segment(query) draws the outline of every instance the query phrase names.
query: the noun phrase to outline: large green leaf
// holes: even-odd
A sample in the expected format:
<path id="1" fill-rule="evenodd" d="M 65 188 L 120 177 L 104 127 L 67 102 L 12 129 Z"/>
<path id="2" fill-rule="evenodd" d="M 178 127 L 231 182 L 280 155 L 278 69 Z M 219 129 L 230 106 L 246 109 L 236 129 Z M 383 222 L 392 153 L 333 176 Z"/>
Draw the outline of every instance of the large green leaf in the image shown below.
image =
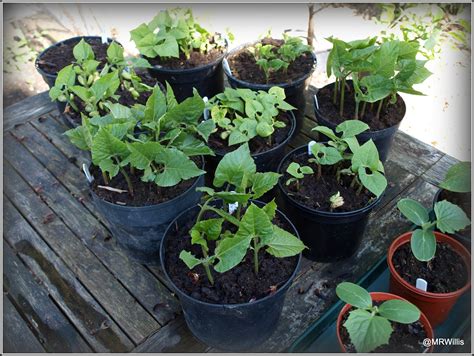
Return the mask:
<path id="1" fill-rule="evenodd" d="M 182 152 L 174 148 L 168 148 L 162 150 L 154 160 L 162 165 L 162 171 L 156 175 L 155 182 L 158 186 L 167 187 L 177 185 L 181 180 L 185 180 L 205 174 L 205 172 L 197 167 L 195 163 L 191 160 Z"/>
<path id="2" fill-rule="evenodd" d="M 347 282 L 341 282 L 336 288 L 336 293 L 339 298 L 346 303 L 358 308 L 362 308 L 364 309 L 372 307 L 372 299 L 369 293 L 363 288 L 353 283 Z"/>
<path id="3" fill-rule="evenodd" d="M 398 201 L 397 207 L 405 217 L 415 224 L 421 227 L 425 223 L 429 221 L 429 217 L 428 212 L 420 203 L 412 199 L 405 198 Z"/>
<path id="4" fill-rule="evenodd" d="M 74 65 L 72 64 L 63 68 L 59 71 L 55 82 L 55 86 L 60 87 L 64 85 L 68 87 L 72 86 L 75 84 L 76 80 L 76 74 L 74 70 Z"/>
<path id="5" fill-rule="evenodd" d="M 223 218 L 210 218 L 212 219 L 202 220 L 198 222 L 193 226 L 192 230 L 195 230 L 205 234 L 211 240 L 217 240 L 219 237 L 221 233 L 222 227 L 224 220 Z"/>
<path id="6" fill-rule="evenodd" d="M 384 175 L 377 171 L 375 171 L 368 173 L 367 168 L 363 167 L 359 167 L 358 174 L 360 180 L 363 186 L 367 189 L 377 197 L 379 197 L 385 190 L 387 186 L 387 181 Z"/>
<path id="7" fill-rule="evenodd" d="M 298 254 L 306 248 L 302 241 L 292 234 L 281 228 L 275 225 L 274 225 L 272 234 L 265 237 L 262 242 L 266 247 L 266 251 L 270 254 L 276 257 L 281 258 L 293 256 Z"/>
<path id="8" fill-rule="evenodd" d="M 450 167 L 444 179 L 439 186 L 442 188 L 453 192 L 466 193 L 471 191 L 471 162 L 459 162 Z"/>
<path id="9" fill-rule="evenodd" d="M 190 252 L 182 250 L 179 256 L 179 257 L 186 265 L 189 269 L 192 269 L 198 265 L 202 263 L 202 261 L 198 259 L 193 255 Z"/>
<path id="10" fill-rule="evenodd" d="M 236 187 L 241 187 L 245 175 L 248 177 L 253 176 L 256 172 L 256 166 L 250 154 L 248 144 L 244 144 L 237 149 L 225 155 L 219 163 L 216 169 L 213 183 L 215 187 L 222 187 L 226 182 Z"/>
<path id="11" fill-rule="evenodd" d="M 420 316 L 420 311 L 416 306 L 409 302 L 401 300 L 394 299 L 383 302 L 378 308 L 378 311 L 381 316 L 386 318 L 392 321 L 400 323 L 409 324 L 419 320 Z"/>
<path id="12" fill-rule="evenodd" d="M 258 207 L 253 203 L 251 203 L 241 220 L 239 228 L 235 236 L 250 236 L 251 238 L 258 237 L 263 239 L 269 237 L 273 234 L 273 226 L 269 217 L 266 212 L 262 209 Z"/>
<path id="13" fill-rule="evenodd" d="M 163 120 L 165 124 L 171 121 L 180 123 L 180 122 L 198 125 L 198 119 L 203 115 L 205 104 L 203 100 L 199 94 L 195 91 L 193 96 L 185 99 L 184 101 L 169 109 L 169 111 L 164 115 Z"/>
<path id="14" fill-rule="evenodd" d="M 162 117 L 166 113 L 167 107 L 166 102 L 166 98 L 164 94 L 161 90 L 159 85 L 155 85 L 152 95 L 148 99 L 145 107 L 144 116 L 146 121 L 155 121 Z"/>
<path id="15" fill-rule="evenodd" d="M 374 142 L 370 139 L 353 152 L 353 156 L 351 160 L 352 166 L 352 170 L 356 173 L 359 169 L 359 167 L 367 167 L 374 171 L 379 170 L 379 154 Z"/>
<path id="16" fill-rule="evenodd" d="M 111 177 L 115 176 L 119 171 L 119 167 L 115 160 L 121 161 L 128 156 L 129 152 L 126 144 L 114 136 L 108 129 L 103 127 L 99 129 L 99 130 L 93 139 L 91 148 L 92 160 L 94 164 L 99 166 L 104 171 L 109 173 Z"/>
<path id="17" fill-rule="evenodd" d="M 258 199 L 273 188 L 278 182 L 278 180 L 281 176 L 280 174 L 272 172 L 267 172 L 263 173 L 257 172 L 253 177 L 252 192 L 253 190 L 253 199 Z"/>
<path id="18" fill-rule="evenodd" d="M 251 240 L 251 236 L 243 235 L 236 236 L 232 237 L 228 237 L 220 241 L 215 251 L 215 256 L 220 260 L 214 267 L 215 270 L 220 273 L 223 273 L 231 269 L 237 265 L 242 261 L 246 254 L 250 244 Z"/>
<path id="19" fill-rule="evenodd" d="M 436 225 L 438 229 L 445 233 L 453 233 L 463 229 L 470 224 L 470 221 L 462 209 L 456 205 L 445 200 L 435 203 L 434 209 L 436 217 Z"/>
<path id="20" fill-rule="evenodd" d="M 73 54 L 77 62 L 81 63 L 82 62 L 87 59 L 94 59 L 95 56 L 91 46 L 83 39 L 81 39 L 79 43 L 73 48 Z"/>
<path id="21" fill-rule="evenodd" d="M 412 234 L 411 240 L 410 242 L 412 251 L 415 257 L 420 261 L 427 261 L 431 260 L 434 256 L 436 251 L 436 239 L 434 234 L 432 230 L 422 229 L 416 229 Z"/>
<path id="22" fill-rule="evenodd" d="M 369 129 L 369 126 L 365 123 L 359 120 L 347 120 L 339 124 L 336 128 L 336 132 L 339 133 L 343 132 L 342 133 L 341 139 L 346 139 L 346 138 L 355 136 Z"/>

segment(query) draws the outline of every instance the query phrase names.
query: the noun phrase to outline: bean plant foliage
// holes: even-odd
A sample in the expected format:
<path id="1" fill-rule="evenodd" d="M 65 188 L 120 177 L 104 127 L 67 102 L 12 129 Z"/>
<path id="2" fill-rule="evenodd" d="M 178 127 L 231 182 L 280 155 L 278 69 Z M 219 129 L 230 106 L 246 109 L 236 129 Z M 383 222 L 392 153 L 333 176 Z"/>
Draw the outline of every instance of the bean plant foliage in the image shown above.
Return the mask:
<path id="1" fill-rule="evenodd" d="M 343 325 L 348 331 L 351 343 L 353 344 L 357 352 L 364 353 L 373 351 L 378 347 L 388 343 L 393 330 L 391 322 L 395 322 L 405 324 L 410 324 L 419 320 L 421 314 L 418 308 L 408 301 L 393 299 L 384 301 L 378 306 L 374 305 L 370 294 L 363 288 L 355 284 L 348 282 L 342 282 L 336 288 L 336 294 L 340 299 L 355 308 L 349 312 L 349 316 Z"/>
<path id="2" fill-rule="evenodd" d="M 131 36 L 141 54 L 149 58 L 154 58 L 158 57 L 167 58 L 179 58 L 182 52 L 188 59 L 192 51 L 197 51 L 201 53 L 206 54 L 215 49 L 224 50 L 227 45 L 225 39 L 220 35 L 211 33 L 196 22 L 191 9 L 174 8 L 161 11 L 153 18 L 151 22 L 141 24 L 130 32 Z"/>
<path id="3" fill-rule="evenodd" d="M 55 84 L 49 91 L 50 98 L 54 101 L 66 102 L 75 112 L 80 112 L 81 108 L 77 106 L 76 100 L 82 102 L 85 111 L 89 117 L 93 117 L 108 109 L 106 102 L 116 102 L 120 99 L 116 93 L 119 88 L 129 91 L 135 100 L 143 92 L 150 92 L 152 88 L 144 83 L 136 73 L 136 69 L 149 67 L 149 63 L 144 59 L 125 59 L 123 47 L 115 42 L 111 43 L 107 50 L 107 62 L 103 68 L 99 70 L 100 63 L 96 60 L 91 46 L 83 38 L 73 49 L 75 62 L 65 67 L 59 71 Z"/>
<path id="4" fill-rule="evenodd" d="M 447 172 L 445 177 L 439 186 L 444 189 L 452 192 L 461 193 L 467 193 L 471 191 L 471 162 L 460 162 L 451 166 Z"/>
<path id="5" fill-rule="evenodd" d="M 429 261 L 434 258 L 436 251 L 436 238 L 434 232 L 435 227 L 442 232 L 451 234 L 463 229 L 470 225 L 470 221 L 463 210 L 456 205 L 445 200 L 435 203 L 434 207 L 435 219 L 430 219 L 429 211 L 418 202 L 412 199 L 406 198 L 400 200 L 397 204 L 398 208 L 405 217 L 417 226 L 412 235 L 410 241 L 411 249 L 415 257 L 420 261 Z"/>
<path id="6" fill-rule="evenodd" d="M 274 256 L 280 258 L 295 256 L 306 247 L 297 237 L 273 223 L 276 213 L 277 206 L 274 200 L 262 206 L 258 206 L 251 200 L 258 199 L 276 185 L 280 175 L 273 172 L 256 172 L 256 166 L 250 154 L 248 144 L 243 144 L 237 149 L 225 155 L 217 166 L 213 183 L 215 188 L 203 187 L 197 189 L 206 193 L 205 201 L 201 206 L 194 225 L 189 232 L 192 244 L 201 245 L 202 256 L 196 256 L 185 250 L 181 251 L 180 257 L 190 270 L 199 265 L 203 265 L 210 283 L 214 283 L 213 272 L 222 273 L 230 270 L 242 262 L 249 249 L 253 251 L 255 274 L 258 274 L 259 266 L 258 254 L 261 249 Z M 220 208 L 211 203 L 222 200 L 224 205 Z M 205 218 L 205 212 L 213 212 L 216 217 Z M 209 246 L 211 241 L 216 245 L 212 252 Z M 233 231 L 225 226 L 232 226 Z M 231 207 L 237 205 L 235 210 Z"/>
<path id="7" fill-rule="evenodd" d="M 201 118 L 204 108 L 204 102 L 197 92 L 191 97 L 178 104 L 175 98 L 172 88 L 167 84 L 166 95 L 157 85 L 153 89 L 153 93 L 147 100 L 146 105 L 136 104 L 131 108 L 115 103 L 105 103 L 110 112 L 103 116 L 95 116 L 90 118 L 82 114 L 82 125 L 66 132 L 71 142 L 81 149 L 91 152 L 92 163 L 102 171 L 106 183 L 120 172 L 127 180 L 129 194 L 133 195 L 133 188 L 127 172 L 137 170 L 141 173 L 141 180 L 145 182 L 154 182 L 157 186 L 164 187 L 174 186 L 180 182 L 206 173 L 196 165 L 190 157 L 201 155 L 213 155 L 212 150 L 205 144 L 213 127 L 206 123 L 201 123 Z"/>
<path id="8" fill-rule="evenodd" d="M 267 92 L 261 90 L 257 92 L 247 89 L 238 89 L 226 88 L 223 93 L 218 94 L 207 103 L 210 109 L 211 117 L 217 128 L 220 128 L 220 138 L 228 141 L 229 146 L 245 143 L 258 136 L 271 140 L 271 136 L 277 128 L 285 127 L 285 122 L 277 119 L 280 113 L 296 109 L 285 101 L 285 93 L 283 89 L 278 87 L 272 87 Z"/>

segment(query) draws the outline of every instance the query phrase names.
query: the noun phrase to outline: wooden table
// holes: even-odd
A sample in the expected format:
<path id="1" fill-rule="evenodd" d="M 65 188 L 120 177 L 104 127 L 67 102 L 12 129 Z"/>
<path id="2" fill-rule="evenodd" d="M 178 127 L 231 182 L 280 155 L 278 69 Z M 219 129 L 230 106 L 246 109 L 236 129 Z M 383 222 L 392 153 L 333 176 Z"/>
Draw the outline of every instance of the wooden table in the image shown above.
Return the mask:
<path id="1" fill-rule="evenodd" d="M 128 259 L 114 239 L 92 203 L 85 178 L 80 169 L 81 163 L 87 161 L 87 155 L 73 146 L 63 134 L 66 129 L 58 114 L 55 104 L 50 103 L 46 92 L 11 106 L 4 111 L 4 243 L 4 351 L 39 352 L 125 351 L 146 352 L 195 352 L 214 351 L 194 338 L 187 329 L 177 300 L 159 268 L 139 264 Z M 410 196 L 430 207 L 439 182 L 455 159 L 399 131 L 386 164 L 386 175 L 390 183 L 384 201 L 373 211 L 361 247 L 351 259 L 332 264 L 316 263 L 303 259 L 302 267 L 287 295 L 281 319 L 274 335 L 254 351 L 285 351 L 308 325 L 320 317 L 335 300 L 334 288 L 340 281 L 355 281 L 368 270 L 386 251 L 390 242 L 409 227 L 409 223 L 401 217 L 395 205 L 399 198 Z M 302 131 L 291 143 L 291 148 L 307 143 L 315 123 L 312 109 L 309 103 Z"/>

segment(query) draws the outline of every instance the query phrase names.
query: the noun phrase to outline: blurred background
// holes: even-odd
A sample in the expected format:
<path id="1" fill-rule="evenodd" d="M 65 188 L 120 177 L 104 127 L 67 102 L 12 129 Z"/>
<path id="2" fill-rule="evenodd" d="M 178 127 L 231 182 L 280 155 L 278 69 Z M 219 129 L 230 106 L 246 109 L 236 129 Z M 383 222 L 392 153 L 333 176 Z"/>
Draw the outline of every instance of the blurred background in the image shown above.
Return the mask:
<path id="1" fill-rule="evenodd" d="M 470 160 L 471 38 L 471 3 L 458 4 L 316 4 L 312 5 L 300 4 L 181 4 L 180 7 L 192 7 L 195 16 L 204 27 L 219 32 L 231 31 L 236 38 L 231 47 L 256 39 L 271 30 L 272 37 L 280 37 L 283 31 L 292 30 L 294 34 L 307 36 L 308 24 L 312 23 L 315 38 L 313 44 L 318 57 L 318 66 L 311 84 L 319 88 L 332 80 L 325 75 L 325 60 L 331 45 L 325 38 L 332 36 L 348 41 L 376 35 L 415 38 L 421 42 L 424 48 L 424 56 L 430 60 L 427 67 L 434 74 L 422 84 L 416 87 L 427 96 L 403 95 L 407 105 L 407 114 L 399 129 L 461 160 Z M 158 11 L 175 5 L 167 4 L 4 4 L 4 60 L 3 64 L 4 84 L 4 107 L 48 89 L 34 66 L 34 60 L 41 51 L 56 42 L 77 35 L 96 35 L 105 34 L 119 41 L 129 55 L 136 55 L 137 51 L 130 40 L 129 31 L 144 22 L 149 22 Z"/>

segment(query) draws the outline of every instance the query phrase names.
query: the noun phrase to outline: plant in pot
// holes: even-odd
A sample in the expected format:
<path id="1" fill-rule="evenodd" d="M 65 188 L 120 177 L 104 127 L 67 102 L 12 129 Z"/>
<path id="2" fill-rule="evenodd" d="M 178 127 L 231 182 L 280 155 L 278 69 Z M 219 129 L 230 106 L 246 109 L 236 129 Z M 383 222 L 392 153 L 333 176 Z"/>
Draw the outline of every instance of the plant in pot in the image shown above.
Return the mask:
<path id="1" fill-rule="evenodd" d="M 424 95 L 412 87 L 416 84 L 420 84 L 430 76 L 431 72 L 425 68 L 426 60 L 418 60 L 419 44 L 415 41 L 388 40 L 380 44 L 376 43 L 376 37 L 346 42 L 332 37 L 328 39 L 333 45 L 327 60 L 327 74 L 329 78 L 333 73 L 336 81 L 320 89 L 314 99 L 315 114 L 319 124 L 334 128 L 337 124 L 350 119 L 360 120 L 369 124 L 370 130 L 358 136 L 362 143 L 372 138 L 379 150 L 382 162 L 386 160 L 394 136 L 405 114 L 406 109 L 404 101 L 398 93 L 405 93 L 419 95 Z"/>
<path id="2" fill-rule="evenodd" d="M 447 172 L 443 180 L 439 185 L 440 188 L 434 197 L 433 206 L 439 201 L 446 200 L 460 206 L 467 215 L 470 220 L 471 216 L 471 162 L 460 162 L 451 166 Z M 469 224 L 467 227 L 451 234 L 455 239 L 463 244 L 466 248 L 471 249 L 471 229 Z"/>
<path id="3" fill-rule="evenodd" d="M 149 61 L 152 66 L 149 70 L 151 75 L 163 84 L 169 82 L 174 91 L 178 101 L 182 101 L 193 93 L 193 88 L 197 89 L 201 96 L 211 97 L 220 92 L 224 89 L 222 65 L 222 60 L 227 50 L 227 41 L 220 33 L 211 33 L 196 22 L 191 9 L 175 8 L 161 11 L 147 24 L 143 23 L 131 31 L 130 35 L 141 55 Z M 227 35 L 232 38 L 231 34 Z"/>
<path id="4" fill-rule="evenodd" d="M 380 200 L 386 188 L 387 183 L 377 149 L 372 139 L 360 146 L 355 136 L 367 129 L 367 124 L 356 120 L 348 120 L 338 125 L 335 132 L 328 127 L 318 126 L 313 129 L 329 137 L 327 142 L 312 142 L 307 146 L 302 146 L 288 153 L 281 161 L 278 170 L 283 175 L 278 184 L 279 191 L 278 200 L 282 209 L 296 226 L 304 243 L 310 248 L 304 252 L 305 257 L 322 262 L 331 262 L 350 257 L 359 247 L 370 213 Z"/>
<path id="5" fill-rule="evenodd" d="M 248 145 L 244 144 L 236 150 L 226 154 L 217 167 L 213 183 L 214 188 L 202 187 L 197 189 L 206 193 L 202 204 L 189 209 L 176 218 L 169 226 L 162 241 L 160 253 L 162 269 L 179 297 L 187 324 L 194 335 L 207 344 L 222 350 L 239 351 L 246 350 L 263 342 L 274 331 L 281 312 L 286 292 L 296 274 L 301 257 L 300 252 L 305 248 L 291 222 L 278 210 L 275 202 L 263 203 L 257 200 L 277 183 L 280 174 L 272 172 L 257 172 Z"/>
<path id="6" fill-rule="evenodd" d="M 108 111 L 106 102 L 116 102 L 131 107 L 136 103 L 145 104 L 151 93 L 156 81 L 145 72 L 139 69 L 148 65 L 145 59 L 125 59 L 123 47 L 113 41 L 108 47 L 106 62 L 101 70 L 99 70 L 100 62 L 96 60 L 92 47 L 82 39 L 73 49 L 75 62 L 63 68 L 59 72 L 54 85 L 49 92 L 50 98 L 58 103 L 59 108 L 68 126 L 75 127 L 81 123 L 81 113 L 85 113 L 90 117 L 105 115 Z"/>
<path id="7" fill-rule="evenodd" d="M 303 43 L 301 38 L 291 36 L 284 32 L 283 39 L 272 38 L 269 33 L 266 37 L 254 42 L 244 44 L 229 52 L 224 61 L 224 69 L 230 85 L 234 88 L 244 88 L 268 91 L 271 87 L 276 86 L 283 88 L 288 102 L 298 109 L 297 114 L 297 132 L 300 128 L 304 117 L 306 103 L 305 98 L 305 90 L 316 64 L 316 57 L 311 47 Z"/>
<path id="8" fill-rule="evenodd" d="M 445 200 L 435 203 L 434 208 L 435 217 L 430 220 L 429 211 L 416 201 L 406 198 L 401 200 L 396 204 L 402 214 L 417 227 L 414 231 L 403 234 L 394 240 L 390 246 L 387 258 L 390 272 L 390 291 L 405 298 L 419 307 L 428 318 L 433 326 L 437 326 L 447 318 L 452 307 L 460 296 L 470 288 L 470 253 L 464 246 L 445 233 L 453 233 L 466 227 L 470 222 L 465 213 L 457 206 Z M 441 232 L 435 231 L 435 227 Z"/>
<path id="9" fill-rule="evenodd" d="M 339 343 L 343 352 L 358 352 L 363 353 L 374 352 L 385 353 L 383 352 L 419 353 L 432 352 L 433 346 L 425 347 L 422 342 L 427 338 L 433 339 L 433 330 L 426 316 L 413 304 L 396 295 L 379 292 L 370 293 L 363 288 L 355 284 L 347 282 L 342 282 L 336 288 L 336 294 L 343 302 L 347 303 L 340 312 L 337 321 L 336 330 Z"/>
<path id="10" fill-rule="evenodd" d="M 209 139 L 209 146 L 216 152 L 216 157 L 209 157 L 208 172 L 213 172 L 219 161 L 225 154 L 237 148 L 244 143 L 248 143 L 251 154 L 257 166 L 257 171 L 272 171 L 277 168 L 278 160 L 283 154 L 286 146 L 293 136 L 297 124 L 292 110 L 296 109 L 286 102 L 284 90 L 278 87 L 272 87 L 267 91 L 260 91 L 256 92 L 249 89 L 238 89 L 226 88 L 223 93 L 219 93 L 207 103 L 207 109 L 210 114 L 209 120 L 214 122 L 215 128 Z"/>
<path id="11" fill-rule="evenodd" d="M 170 88 L 164 95 L 159 86 L 155 86 L 145 105 L 137 104 L 130 108 L 117 103 L 106 103 L 111 112 L 104 116 L 89 117 L 82 113 L 82 125 L 65 133 L 74 145 L 91 153 L 91 172 L 84 166 L 94 203 L 107 222 L 113 235 L 121 246 L 125 248 L 130 256 L 141 262 L 153 264 L 158 263 L 159 243 L 168 224 L 181 212 L 197 203 L 202 195 L 194 189 L 204 184 L 204 161 L 202 155 L 213 154 L 205 142 L 210 133 L 204 124 L 199 123 L 204 107 L 204 102 L 197 92 L 193 96 L 178 104 Z"/>

